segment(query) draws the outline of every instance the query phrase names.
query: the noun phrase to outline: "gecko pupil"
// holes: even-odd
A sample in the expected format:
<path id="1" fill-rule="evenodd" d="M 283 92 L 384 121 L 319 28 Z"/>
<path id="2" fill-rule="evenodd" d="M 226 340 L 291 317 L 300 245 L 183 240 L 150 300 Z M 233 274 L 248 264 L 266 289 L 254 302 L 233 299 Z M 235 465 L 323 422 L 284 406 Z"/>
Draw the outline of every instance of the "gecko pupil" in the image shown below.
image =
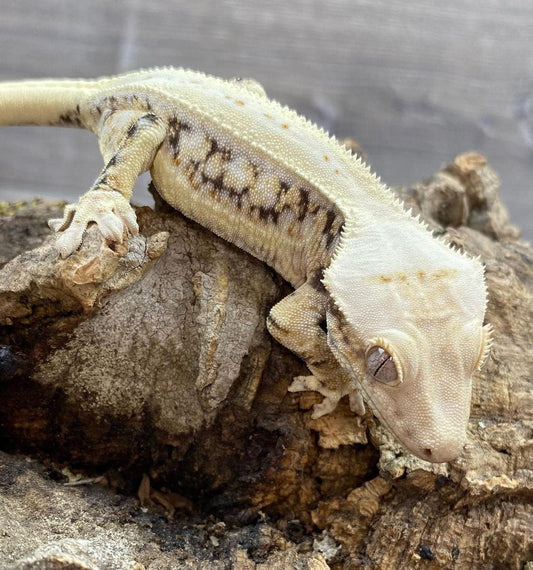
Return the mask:
<path id="1" fill-rule="evenodd" d="M 372 377 L 381 382 L 386 383 L 391 383 L 397 380 L 397 371 L 391 355 L 380 346 L 373 346 L 368 352 L 366 358 L 366 363 L 367 371 Z"/>

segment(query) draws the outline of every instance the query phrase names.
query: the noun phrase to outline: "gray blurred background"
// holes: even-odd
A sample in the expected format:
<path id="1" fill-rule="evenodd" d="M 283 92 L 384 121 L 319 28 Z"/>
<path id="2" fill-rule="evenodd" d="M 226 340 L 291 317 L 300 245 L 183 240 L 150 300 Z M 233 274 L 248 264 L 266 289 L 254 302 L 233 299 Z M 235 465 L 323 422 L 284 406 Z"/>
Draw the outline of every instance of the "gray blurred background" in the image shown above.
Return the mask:
<path id="1" fill-rule="evenodd" d="M 183 66 L 227 77 L 253 77 L 263 84 L 268 94 L 313 119 L 338 137 L 355 137 L 362 146 L 374 168 L 388 184 L 408 184 L 425 178 L 460 152 L 475 150 L 485 153 L 502 178 L 502 197 L 528 240 L 533 238 L 533 201 L 531 194 L 533 171 L 533 2 L 526 0 L 276 0 L 265 1 L 224 0 L 118 0 L 70 1 L 0 0 L 0 80 L 33 77 L 90 77 L 157 65 Z M 25 198 L 37 195 L 74 200 L 91 185 L 102 165 L 93 134 L 69 129 L 8 127 L 0 129 L 0 200 Z M 135 200 L 149 203 L 143 179 Z"/>

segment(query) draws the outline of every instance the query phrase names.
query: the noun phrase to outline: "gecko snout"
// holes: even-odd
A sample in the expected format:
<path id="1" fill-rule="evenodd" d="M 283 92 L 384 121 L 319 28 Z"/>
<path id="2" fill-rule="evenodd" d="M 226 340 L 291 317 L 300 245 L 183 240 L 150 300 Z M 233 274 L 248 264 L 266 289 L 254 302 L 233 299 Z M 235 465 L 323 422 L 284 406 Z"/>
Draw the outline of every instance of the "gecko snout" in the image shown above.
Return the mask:
<path id="1" fill-rule="evenodd" d="M 460 455 L 464 445 L 464 437 L 461 437 L 457 436 L 444 439 L 437 442 L 422 442 L 417 449 L 412 450 L 417 456 L 427 461 L 434 463 L 443 463 L 452 461 Z"/>

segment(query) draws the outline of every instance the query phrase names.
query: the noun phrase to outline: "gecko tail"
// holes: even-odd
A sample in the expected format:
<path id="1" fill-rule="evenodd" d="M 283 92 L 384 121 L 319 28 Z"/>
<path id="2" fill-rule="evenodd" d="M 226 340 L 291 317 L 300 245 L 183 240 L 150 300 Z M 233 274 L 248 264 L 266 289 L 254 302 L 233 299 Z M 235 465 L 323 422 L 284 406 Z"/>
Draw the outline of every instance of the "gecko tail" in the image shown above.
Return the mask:
<path id="1" fill-rule="evenodd" d="M 71 80 L 49 80 L 41 80 L 0 82 L 0 125 L 8 126 L 31 125 L 50 125 L 86 128 L 83 119 L 83 115 L 80 111 L 80 106 L 86 98 L 94 85 L 91 81 Z"/>

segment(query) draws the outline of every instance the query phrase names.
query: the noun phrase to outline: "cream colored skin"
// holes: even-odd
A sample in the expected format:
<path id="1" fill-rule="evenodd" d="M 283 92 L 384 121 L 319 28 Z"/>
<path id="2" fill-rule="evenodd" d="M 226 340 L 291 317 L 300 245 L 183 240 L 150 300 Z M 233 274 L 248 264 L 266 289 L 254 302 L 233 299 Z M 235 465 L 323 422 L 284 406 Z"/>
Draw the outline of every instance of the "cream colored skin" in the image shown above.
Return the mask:
<path id="1" fill-rule="evenodd" d="M 296 290 L 272 308 L 267 323 L 274 337 L 305 360 L 312 374 L 294 379 L 290 391 L 317 390 L 325 399 L 314 408 L 313 418 L 332 411 L 341 397 L 348 394 L 352 411 L 364 412 L 363 398 L 409 452 L 434 463 L 452 460 L 461 452 L 468 424 L 472 375 L 481 365 L 488 351 L 490 328 L 483 325 L 486 301 L 482 263 L 455 251 L 431 235 L 420 222 L 414 219 L 367 167 L 326 134 L 290 110 L 267 98 L 261 86 L 250 80 L 227 81 L 184 70 L 167 68 L 142 71 L 93 81 L 47 80 L 0 84 L 0 125 L 29 124 L 73 126 L 90 129 L 97 135 L 106 166 L 91 189 L 74 205 L 67 206 L 63 220 L 51 220 L 51 227 L 59 233 L 57 244 L 63 258 L 79 248 L 87 225 L 95 221 L 106 240 L 121 242 L 126 232 L 138 233 L 135 215 L 129 203 L 134 182 L 144 170 L 150 170 L 156 189 L 169 204 L 275 268 Z"/>

